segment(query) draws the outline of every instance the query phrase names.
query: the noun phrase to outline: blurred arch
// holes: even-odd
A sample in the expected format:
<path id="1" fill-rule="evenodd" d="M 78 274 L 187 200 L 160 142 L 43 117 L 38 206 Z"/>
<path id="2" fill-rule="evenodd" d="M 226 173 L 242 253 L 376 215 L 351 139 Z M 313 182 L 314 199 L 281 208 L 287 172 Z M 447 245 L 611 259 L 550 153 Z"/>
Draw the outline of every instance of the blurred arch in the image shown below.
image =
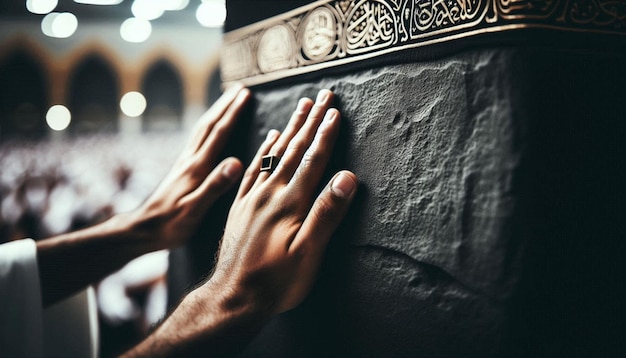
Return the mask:
<path id="1" fill-rule="evenodd" d="M 74 67 L 69 77 L 69 87 L 68 100 L 69 108 L 72 114 L 71 132 L 75 134 L 88 133 L 113 133 L 118 131 L 118 113 L 119 86 L 116 73 L 110 64 L 103 58 L 95 53 L 86 57 Z"/>
<path id="2" fill-rule="evenodd" d="M 45 120 L 45 115 L 49 101 L 47 90 L 49 81 L 45 70 L 38 57 L 24 48 L 19 48 L 0 58 L 0 99 L 0 138 L 4 139 L 13 137 L 26 138 L 41 138 L 48 132 Z"/>
<path id="3" fill-rule="evenodd" d="M 46 78 L 50 78 L 50 74 L 55 66 L 55 61 L 45 49 L 39 43 L 28 36 L 21 34 L 12 37 L 0 42 L 0 63 L 4 62 L 4 60 L 11 56 L 16 52 L 23 51 L 33 58 L 41 67 L 45 74 Z"/>
<path id="4" fill-rule="evenodd" d="M 202 62 L 198 63 L 190 62 L 178 52 L 169 47 L 157 48 L 139 60 L 139 66 L 140 72 L 145 74 L 156 62 L 164 60 L 169 62 L 177 72 L 181 80 L 183 104 L 184 109 L 183 118 L 184 125 L 190 124 L 196 121 L 198 117 L 206 110 L 207 82 L 213 73 L 213 69 L 219 66 L 220 57 L 217 53 L 212 55 Z M 191 113 L 192 118 L 184 118 Z M 191 119 L 191 123 L 184 122 Z"/>
<path id="5" fill-rule="evenodd" d="M 67 69 L 75 69 L 89 58 L 98 57 L 105 62 L 112 73 L 116 74 L 116 81 L 124 81 L 126 73 L 125 69 L 129 68 L 129 64 L 124 61 L 117 55 L 115 50 L 108 47 L 97 41 L 91 41 L 73 50 L 63 58 L 62 62 Z"/>
<path id="6" fill-rule="evenodd" d="M 171 62 L 165 59 L 160 59 L 153 63 L 146 72 L 142 82 L 141 91 L 146 98 L 147 104 L 146 110 L 143 116 L 143 130 L 147 132 L 160 131 L 169 131 L 181 129 L 183 109 L 184 109 L 184 92 L 182 80 L 180 74 Z"/>

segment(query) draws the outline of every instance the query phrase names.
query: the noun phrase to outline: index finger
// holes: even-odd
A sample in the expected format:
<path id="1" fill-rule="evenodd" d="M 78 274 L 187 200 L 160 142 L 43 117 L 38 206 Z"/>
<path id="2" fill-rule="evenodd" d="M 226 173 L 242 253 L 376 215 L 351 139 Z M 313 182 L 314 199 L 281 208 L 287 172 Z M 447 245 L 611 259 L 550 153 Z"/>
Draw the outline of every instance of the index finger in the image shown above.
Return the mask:
<path id="1" fill-rule="evenodd" d="M 246 88 L 242 88 L 237 94 L 226 110 L 215 123 L 198 150 L 199 154 L 205 157 L 210 158 L 216 157 L 222 149 L 228 139 L 230 133 L 234 127 L 238 117 L 251 95 L 250 91 Z"/>
<path id="2" fill-rule="evenodd" d="M 236 99 L 243 88 L 241 84 L 236 84 L 223 93 L 220 97 L 199 119 L 192 138 L 189 144 L 189 150 L 193 153 L 199 150 L 202 145 L 206 140 L 215 125 L 222 117 Z"/>

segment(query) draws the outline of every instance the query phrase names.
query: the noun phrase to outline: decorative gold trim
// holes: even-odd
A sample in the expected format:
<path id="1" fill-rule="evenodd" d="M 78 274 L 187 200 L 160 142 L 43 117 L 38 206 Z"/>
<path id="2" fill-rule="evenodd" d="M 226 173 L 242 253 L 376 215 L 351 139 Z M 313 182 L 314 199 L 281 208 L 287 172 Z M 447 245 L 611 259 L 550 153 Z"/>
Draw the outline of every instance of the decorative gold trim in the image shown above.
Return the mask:
<path id="1" fill-rule="evenodd" d="M 221 62 L 222 79 L 225 86 L 237 81 L 250 86 L 371 58 L 403 50 L 431 45 L 487 33 L 508 31 L 525 28 L 537 28 L 567 31 L 626 35 L 626 1 L 622 0 L 354 0 L 321 0 L 305 6 L 225 34 Z"/>

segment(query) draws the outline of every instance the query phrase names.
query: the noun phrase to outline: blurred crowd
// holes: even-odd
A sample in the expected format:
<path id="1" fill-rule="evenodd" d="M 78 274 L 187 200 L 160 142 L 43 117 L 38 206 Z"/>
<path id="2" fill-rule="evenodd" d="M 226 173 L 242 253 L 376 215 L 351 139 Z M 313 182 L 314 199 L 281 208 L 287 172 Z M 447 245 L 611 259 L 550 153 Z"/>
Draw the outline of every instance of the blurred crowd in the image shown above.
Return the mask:
<path id="1" fill-rule="evenodd" d="M 172 165 L 182 146 L 184 133 L 146 134 L 138 137 L 101 136 L 85 137 L 60 141 L 28 142 L 16 141 L 0 143 L 0 243 L 29 237 L 37 240 L 86 227 L 107 219 L 115 214 L 132 210 L 141 204 L 155 188 Z M 166 311 L 166 295 L 165 276 L 168 264 L 167 252 L 157 252 L 137 259 L 100 283 L 96 290 L 101 320 L 101 331 L 113 336 L 102 340 L 113 339 L 117 333 L 127 337 L 144 334 L 151 324 L 159 320 Z"/>
<path id="2" fill-rule="evenodd" d="M 166 135 L 148 135 L 130 138 L 106 136 L 59 141 L 35 142 L 12 142 L 0 144 L 0 242 L 29 237 L 36 240 L 83 227 L 103 220 L 114 214 L 131 210 L 139 205 L 153 190 L 172 164 L 181 146 L 181 136 L 170 133 Z"/>

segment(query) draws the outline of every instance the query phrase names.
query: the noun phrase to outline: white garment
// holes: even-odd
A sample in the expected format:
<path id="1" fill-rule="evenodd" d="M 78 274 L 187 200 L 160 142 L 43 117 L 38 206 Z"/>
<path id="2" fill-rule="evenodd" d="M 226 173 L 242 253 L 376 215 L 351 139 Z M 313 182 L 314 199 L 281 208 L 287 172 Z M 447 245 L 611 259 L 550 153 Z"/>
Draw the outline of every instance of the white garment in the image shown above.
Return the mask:
<path id="1" fill-rule="evenodd" d="M 42 306 L 38 265 L 37 266 L 36 244 L 32 239 L 25 239 L 0 245 L 0 357 L 43 357 L 43 333 Z"/>
<path id="2" fill-rule="evenodd" d="M 94 293 L 92 287 L 43 310 L 42 305 L 39 274 L 37 262 L 36 243 L 31 239 L 25 239 L 0 245 L 0 358 L 20 357 L 35 358 L 46 356 L 73 357 L 97 357 L 98 348 L 97 312 Z"/>
<path id="3" fill-rule="evenodd" d="M 90 357 L 94 358 L 98 356 L 99 346 L 98 314 L 94 289 L 90 287 L 64 300 L 44 309 L 43 314 L 43 349 L 45 357 Z"/>

